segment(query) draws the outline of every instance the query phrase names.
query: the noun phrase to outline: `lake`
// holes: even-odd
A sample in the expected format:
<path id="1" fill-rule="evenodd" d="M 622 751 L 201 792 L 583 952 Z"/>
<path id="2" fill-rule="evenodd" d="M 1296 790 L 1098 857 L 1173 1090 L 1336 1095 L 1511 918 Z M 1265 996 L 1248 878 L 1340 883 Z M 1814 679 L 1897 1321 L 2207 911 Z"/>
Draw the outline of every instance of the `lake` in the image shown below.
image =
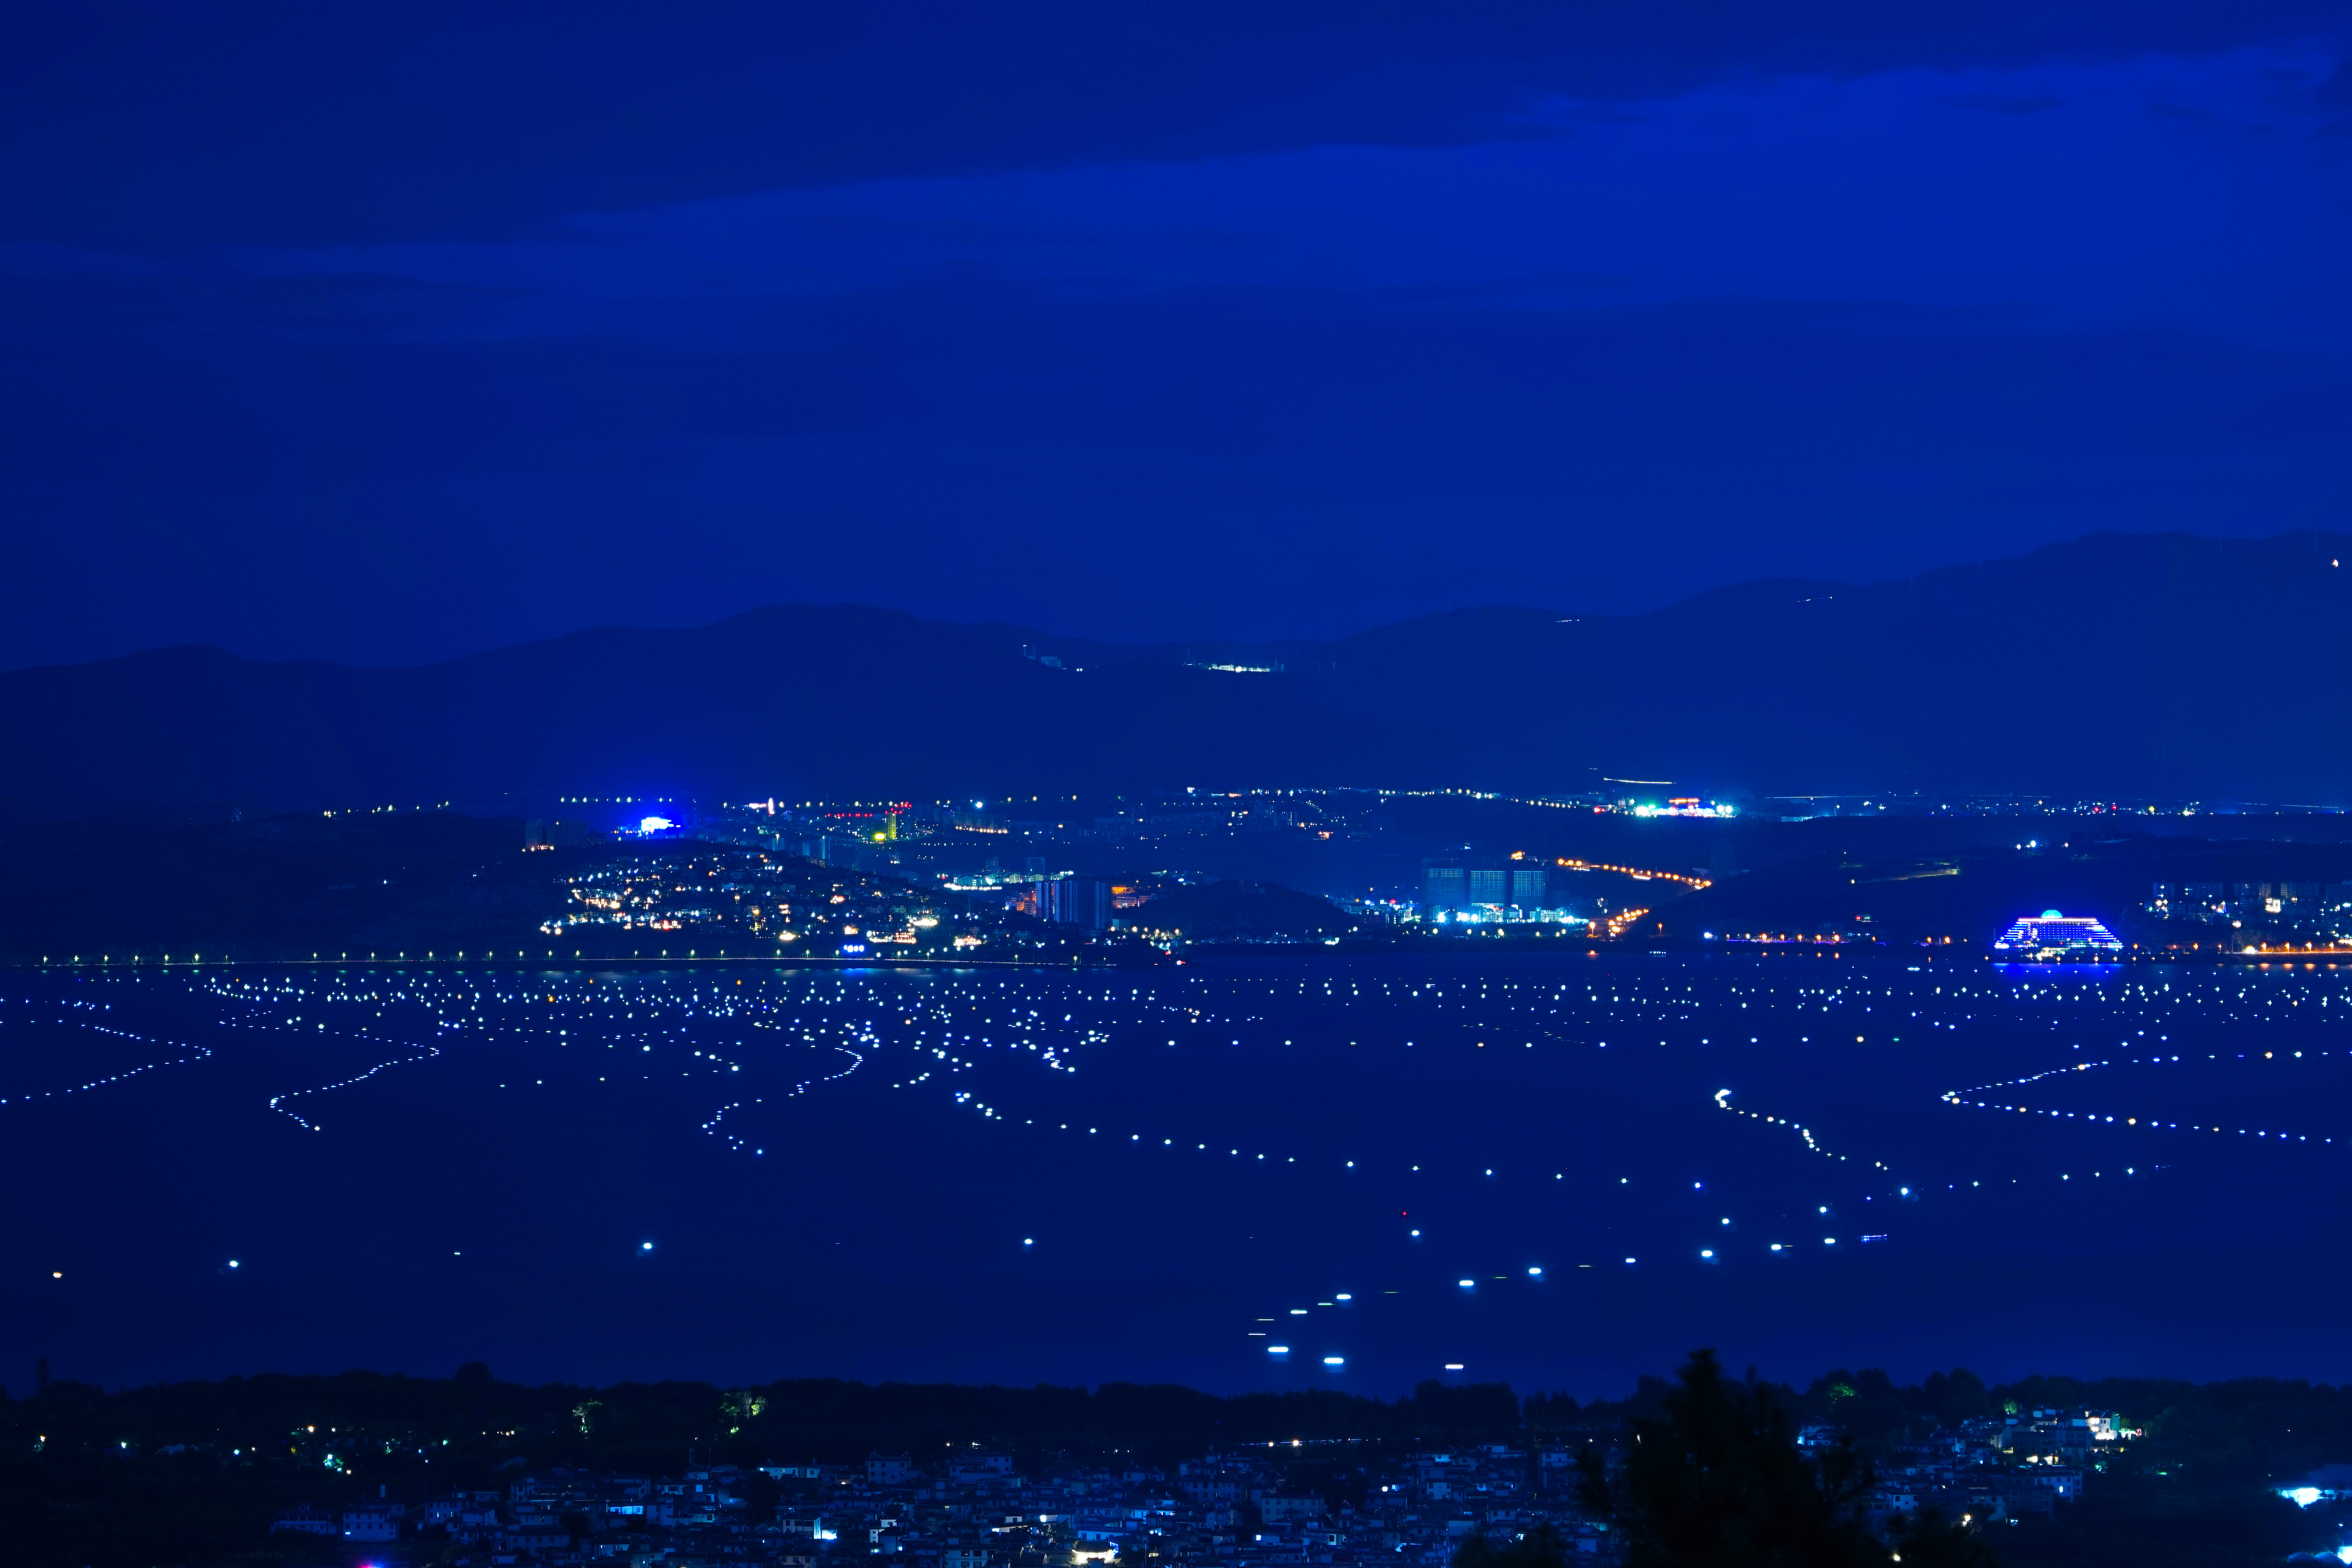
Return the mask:
<path id="1" fill-rule="evenodd" d="M 2336 1304 L 2352 1279 L 2333 1237 L 2352 1195 L 2352 970 L 2162 966 L 2013 968 L 1877 957 L 1576 954 L 1223 960 L 1147 973 L 782 968 L 726 962 L 650 971 L 435 965 L 16 973 L 0 988 L 0 1152 L 8 1217 L 0 1325 L 18 1361 L 0 1379 L 20 1393 L 42 1353 L 60 1375 L 112 1383 L 358 1365 L 439 1375 L 477 1358 L 521 1381 L 677 1377 L 1179 1382 L 1216 1390 L 1323 1384 L 1391 1394 L 1431 1376 L 1614 1395 L 1702 1343 L 1781 1378 L 1875 1363 L 1906 1380 L 1959 1363 L 1994 1379 L 2032 1372 L 2352 1376 Z"/>

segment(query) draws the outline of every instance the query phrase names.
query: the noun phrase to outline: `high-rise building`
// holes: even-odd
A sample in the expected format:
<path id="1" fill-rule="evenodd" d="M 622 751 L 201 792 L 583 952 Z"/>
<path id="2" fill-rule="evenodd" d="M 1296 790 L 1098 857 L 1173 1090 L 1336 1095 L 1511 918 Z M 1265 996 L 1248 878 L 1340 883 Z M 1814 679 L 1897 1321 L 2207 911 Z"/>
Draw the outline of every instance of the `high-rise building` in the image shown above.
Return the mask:
<path id="1" fill-rule="evenodd" d="M 1548 889 L 1547 868 L 1539 864 L 1529 865 L 1516 864 L 1509 868 L 1510 892 L 1509 902 L 1525 911 L 1545 907 Z"/>
<path id="2" fill-rule="evenodd" d="M 1467 902 L 1472 906 L 1486 905 L 1502 906 L 1509 901 L 1510 885 L 1509 872 L 1502 868 L 1473 868 L 1467 873 Z"/>
<path id="3" fill-rule="evenodd" d="M 1423 918 L 1433 920 L 1437 915 L 1460 910 L 1467 901 L 1466 872 L 1464 868 L 1430 865 L 1424 868 L 1423 894 Z"/>
<path id="4" fill-rule="evenodd" d="M 1037 886 L 1037 915 L 1049 922 L 1073 925 L 1095 931 L 1108 928 L 1111 910 L 1110 884 L 1097 879 L 1070 877 L 1045 881 Z"/>

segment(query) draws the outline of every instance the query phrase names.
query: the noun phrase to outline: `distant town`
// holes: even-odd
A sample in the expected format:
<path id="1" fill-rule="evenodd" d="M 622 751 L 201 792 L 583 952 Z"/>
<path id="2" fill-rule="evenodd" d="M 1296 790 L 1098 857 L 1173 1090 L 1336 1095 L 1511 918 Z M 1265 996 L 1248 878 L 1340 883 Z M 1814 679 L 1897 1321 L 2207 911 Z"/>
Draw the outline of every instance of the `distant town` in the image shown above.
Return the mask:
<path id="1" fill-rule="evenodd" d="M 2013 961 L 2352 958 L 2352 862 L 2337 813 L 2183 802 L 1896 796 L 1771 799 L 1619 783 L 1577 795 L 1517 797 L 1484 792 L 1351 789 L 1171 790 L 1137 799 L 702 803 L 635 796 L 567 796 L 520 818 L 394 805 L 161 826 L 101 821 L 19 830 L 1 849 L 15 896 L 0 910 L 0 951 L 19 963 L 740 959 L 1159 964 L 1205 952 L 1272 945 L 1359 951 L 1471 942 L 1517 946 L 1625 942 L 1782 952 L 1888 949 Z M 105 897 L 110 888 L 152 884 L 136 900 Z"/>
<path id="2" fill-rule="evenodd" d="M 458 1489 L 410 1503 L 383 1495 L 331 1508 L 304 1503 L 278 1512 L 273 1534 L 331 1536 L 353 1543 L 417 1542 L 451 1565 L 562 1564 L 607 1560 L 807 1567 L 850 1558 L 887 1557 L 910 1568 L 1065 1568 L 1086 1563 L 1444 1567 L 1471 1536 L 1516 1542 L 1548 1525 L 1559 1533 L 1573 1561 L 1622 1562 L 1609 1522 L 1579 1502 L 1576 1460 L 1587 1439 L 1556 1433 L 1528 1440 L 1404 1447 L 1351 1439 L 1268 1441 L 1164 1466 L 1053 1462 L 1017 1469 L 1013 1455 L 969 1446 L 934 1456 L 872 1453 L 860 1463 L 704 1464 L 658 1477 L 560 1468 L 520 1474 L 494 1489 Z M 1966 1420 L 1930 1441 L 1890 1444 L 1866 1506 L 1874 1525 L 1927 1509 L 1988 1524 L 2050 1515 L 2137 1434 L 2114 1413 L 2044 1408 Z M 1835 1439 L 1829 1423 L 1801 1426 L 1800 1446 L 1822 1448 Z"/>

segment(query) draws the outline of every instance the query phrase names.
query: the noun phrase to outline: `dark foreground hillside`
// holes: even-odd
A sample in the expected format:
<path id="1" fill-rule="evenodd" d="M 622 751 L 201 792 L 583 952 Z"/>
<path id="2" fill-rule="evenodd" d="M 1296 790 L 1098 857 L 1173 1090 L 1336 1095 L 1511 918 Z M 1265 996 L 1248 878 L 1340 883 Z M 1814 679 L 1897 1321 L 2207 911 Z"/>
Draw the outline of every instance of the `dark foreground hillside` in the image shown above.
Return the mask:
<path id="1" fill-rule="evenodd" d="M 6 1562 L 27 1568 L 142 1568 L 152 1563 L 282 1565 L 372 1561 L 376 1550 L 269 1530 L 285 1510 L 396 1509 L 399 1559 L 417 1563 L 493 1560 L 433 1500 L 484 1498 L 493 1531 L 557 1532 L 540 1552 L 659 1558 L 689 1537 L 727 1560 L 769 1562 L 779 1552 L 839 1568 L 870 1560 L 866 1532 L 846 1528 L 870 1501 L 919 1542 L 931 1514 L 950 1535 L 974 1512 L 1011 1510 L 1019 1528 L 993 1543 L 1005 1563 L 1067 1562 L 1069 1532 L 1037 1516 L 1072 1508 L 1124 1519 L 1125 1499 L 1166 1498 L 1167 1517 L 1120 1552 L 1162 1568 L 1259 1560 L 1310 1515 L 1341 1536 L 1392 1513 L 1404 1532 L 1426 1522 L 1447 1555 L 1469 1534 L 1507 1546 L 1518 1533 L 1639 1531 L 1641 1471 L 1622 1468 L 1639 1444 L 1688 1441 L 1711 1420 L 1734 1447 L 1788 1444 L 1788 1465 L 1828 1468 L 1827 1447 L 1801 1460 L 1795 1434 L 1852 1444 L 1853 1527 L 1895 1531 L 1917 1459 L 2008 1432 L 1995 1464 L 1974 1470 L 1976 1495 L 2011 1497 L 2018 1521 L 1980 1534 L 2001 1562 L 2111 1565 L 2269 1563 L 2336 1542 L 2337 1509 L 2296 1510 L 2276 1488 L 2352 1449 L 2352 1391 L 2271 1379 L 2217 1384 L 2036 1377 L 1992 1388 L 1963 1369 L 1900 1386 L 1881 1371 L 1831 1371 L 1801 1390 L 1723 1377 L 1696 1360 L 1677 1383 L 1645 1377 L 1628 1399 L 1581 1404 L 1566 1394 L 1517 1395 L 1504 1384 L 1423 1385 L 1394 1401 L 1321 1391 L 1217 1396 L 1170 1385 L 1005 1388 L 793 1380 L 733 1389 L 693 1383 L 526 1386 L 499 1382 L 478 1363 L 441 1379 L 354 1372 L 334 1376 L 268 1375 L 117 1391 L 46 1377 L 26 1398 L 0 1397 L 0 1535 Z M 529 1523 L 534 1492 L 625 1497 L 665 1476 L 724 1497 L 710 1524 L 657 1532 L 642 1510 L 572 1507 L 540 1528 Z M 2037 1440 L 2079 1411 L 2112 1414 L 2135 1436 L 2091 1452 Z M 1810 1484 L 1808 1469 L 1733 1468 L 1733 1494 L 1709 1506 L 1758 1510 L 1759 1489 Z M 2053 1505 L 2032 1476 L 2055 1463 L 2081 1478 L 2081 1496 Z M 1594 1464 L 1613 1479 L 1614 1517 L 1578 1475 Z M 837 1538 L 791 1546 L 790 1521 L 814 1517 Z M 1180 1515 L 1231 1517 L 1191 1549 Z M 1457 1499 L 1440 1480 L 1486 1478 Z M 869 1469 L 874 1456 L 904 1457 L 903 1469 Z"/>

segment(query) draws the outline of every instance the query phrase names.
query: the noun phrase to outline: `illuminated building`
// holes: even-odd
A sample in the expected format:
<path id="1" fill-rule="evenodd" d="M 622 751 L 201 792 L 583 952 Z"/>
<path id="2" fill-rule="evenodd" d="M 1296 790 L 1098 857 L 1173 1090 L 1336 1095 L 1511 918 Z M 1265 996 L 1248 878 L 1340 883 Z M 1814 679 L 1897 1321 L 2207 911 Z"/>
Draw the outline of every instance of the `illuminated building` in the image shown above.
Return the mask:
<path id="1" fill-rule="evenodd" d="M 1428 864 L 1423 868 L 1423 908 L 1424 918 L 1433 921 L 1468 913 L 1477 919 L 1511 918 L 1505 911 L 1517 910 L 1531 918 L 1547 904 L 1549 867 L 1538 862 L 1482 868 Z"/>
<path id="2" fill-rule="evenodd" d="M 2038 916 L 2021 917 L 1992 945 L 1994 951 L 2014 958 L 2049 961 L 2095 956 L 2121 952 L 2124 944 L 2097 920 L 2087 917 L 2065 917 L 2057 910 L 2047 910 Z"/>

